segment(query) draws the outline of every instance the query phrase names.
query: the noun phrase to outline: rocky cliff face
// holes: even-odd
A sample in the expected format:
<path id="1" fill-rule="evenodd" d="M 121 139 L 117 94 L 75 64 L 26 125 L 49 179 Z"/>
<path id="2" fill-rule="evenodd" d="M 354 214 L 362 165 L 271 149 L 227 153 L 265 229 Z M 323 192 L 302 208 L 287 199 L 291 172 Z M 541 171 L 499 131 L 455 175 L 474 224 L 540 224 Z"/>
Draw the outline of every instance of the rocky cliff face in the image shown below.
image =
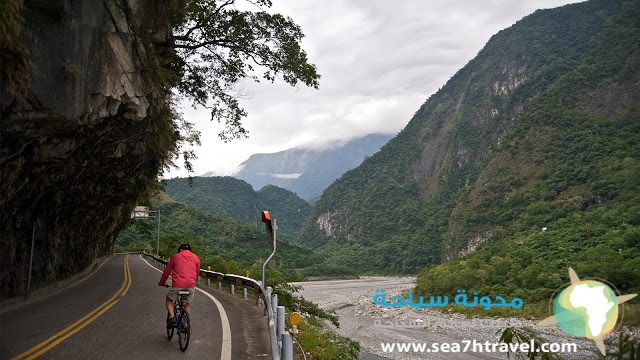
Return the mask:
<path id="1" fill-rule="evenodd" d="M 35 231 L 32 288 L 72 274 L 84 268 L 98 257 L 112 251 L 115 236 L 125 225 L 136 200 L 150 189 L 176 139 L 171 131 L 171 116 L 165 93 L 151 81 L 154 58 L 147 44 L 165 42 L 172 35 L 163 0 L 46 1 L 25 1 L 25 31 L 20 41 L 28 48 L 33 63 L 30 84 L 22 101 L 17 100 L 7 91 L 8 83 L 0 87 L 1 125 L 1 247 L 2 254 L 0 296 L 4 298 L 25 294 L 32 240 Z"/>

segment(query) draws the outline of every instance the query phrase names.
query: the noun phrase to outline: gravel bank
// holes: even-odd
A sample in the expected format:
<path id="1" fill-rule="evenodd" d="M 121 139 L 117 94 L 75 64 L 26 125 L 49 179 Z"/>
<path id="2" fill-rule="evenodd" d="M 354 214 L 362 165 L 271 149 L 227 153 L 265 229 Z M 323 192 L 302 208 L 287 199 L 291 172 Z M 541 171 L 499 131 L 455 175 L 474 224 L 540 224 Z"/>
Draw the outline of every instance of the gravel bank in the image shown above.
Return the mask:
<path id="1" fill-rule="evenodd" d="M 383 352 L 381 343 L 459 343 L 462 349 L 467 342 L 488 343 L 498 342 L 500 336 L 495 333 L 505 323 L 534 328 L 542 338 L 551 343 L 576 343 L 578 352 L 559 353 L 564 359 L 599 359 L 593 351 L 597 350 L 593 342 L 587 339 L 570 337 L 562 332 L 555 326 L 536 327 L 532 319 L 516 318 L 478 318 L 470 319 L 458 314 L 446 314 L 431 310 L 417 311 L 409 307 L 386 307 L 373 304 L 373 297 L 378 289 L 384 289 L 388 299 L 416 286 L 414 277 L 365 277 L 356 280 L 339 280 L 296 283 L 304 288 L 300 293 L 306 299 L 317 303 L 324 309 L 335 310 L 339 316 L 340 328 L 336 332 L 361 343 L 362 359 L 507 359 L 506 353 L 476 352 L 419 353 Z M 627 332 L 639 333 L 639 329 L 623 329 Z M 619 335 L 614 332 L 610 337 Z"/>

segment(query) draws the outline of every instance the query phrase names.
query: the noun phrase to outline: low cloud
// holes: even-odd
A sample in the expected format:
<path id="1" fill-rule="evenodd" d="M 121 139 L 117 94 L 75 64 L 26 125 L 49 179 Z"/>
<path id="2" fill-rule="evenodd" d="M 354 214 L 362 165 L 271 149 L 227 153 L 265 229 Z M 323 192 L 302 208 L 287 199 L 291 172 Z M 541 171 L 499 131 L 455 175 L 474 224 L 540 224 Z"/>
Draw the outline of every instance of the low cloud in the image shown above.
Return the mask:
<path id="1" fill-rule="evenodd" d="M 202 133 L 202 147 L 196 150 L 199 157 L 194 163 L 197 175 L 211 170 L 218 174 L 230 174 L 253 153 L 266 153 L 307 146 L 320 147 L 333 141 L 345 141 L 372 133 L 394 134 L 404 128 L 420 105 L 478 53 L 491 36 L 539 8 L 557 7 L 574 1 L 528 0 L 497 0 L 481 2 L 466 0 L 405 0 L 393 2 L 386 0 L 277 0 L 271 10 L 289 16 L 300 25 L 306 36 L 302 43 L 312 63 L 316 64 L 321 75 L 319 90 L 303 87 L 294 88 L 280 81 L 274 83 L 246 81 L 240 87 L 251 95 L 240 101 L 250 115 L 243 121 L 251 137 L 225 144 L 216 137 L 223 126 L 210 122 L 207 111 L 186 111 L 185 118 L 197 123 Z M 173 171 L 169 176 L 186 176 L 185 170 Z"/>

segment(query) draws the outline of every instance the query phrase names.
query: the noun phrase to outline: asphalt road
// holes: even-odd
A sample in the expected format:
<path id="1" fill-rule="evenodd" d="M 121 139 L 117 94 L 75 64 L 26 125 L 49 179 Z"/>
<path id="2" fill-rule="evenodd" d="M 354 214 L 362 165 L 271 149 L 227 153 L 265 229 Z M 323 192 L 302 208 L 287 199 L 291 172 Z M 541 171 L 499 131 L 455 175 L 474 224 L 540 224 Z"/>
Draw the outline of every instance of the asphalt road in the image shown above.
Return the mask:
<path id="1" fill-rule="evenodd" d="M 161 272 L 137 254 L 107 256 L 89 274 L 66 287 L 35 300 L 9 306 L 3 304 L 0 315 L 0 359 L 26 359 L 38 357 L 49 359 L 156 359 L 171 356 L 198 359 L 268 359 L 270 352 L 267 321 L 263 314 L 263 309 L 255 306 L 255 299 L 242 300 L 240 295 L 233 295 L 203 286 L 196 292 L 191 312 L 192 333 L 188 349 L 184 354 L 180 351 L 176 334 L 171 340 L 167 340 L 165 324 L 166 319 L 165 296 L 167 289 L 157 286 Z"/>

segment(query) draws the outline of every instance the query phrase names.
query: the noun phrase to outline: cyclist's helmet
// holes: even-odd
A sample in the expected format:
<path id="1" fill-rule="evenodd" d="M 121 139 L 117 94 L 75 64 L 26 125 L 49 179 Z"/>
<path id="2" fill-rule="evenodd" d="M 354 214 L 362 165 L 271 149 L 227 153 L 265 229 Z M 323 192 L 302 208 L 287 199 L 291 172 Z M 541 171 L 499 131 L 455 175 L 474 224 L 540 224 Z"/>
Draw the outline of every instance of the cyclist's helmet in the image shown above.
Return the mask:
<path id="1" fill-rule="evenodd" d="M 183 243 L 183 244 L 179 246 L 178 252 L 182 251 L 183 250 L 187 250 L 191 251 L 191 246 L 187 243 Z"/>

